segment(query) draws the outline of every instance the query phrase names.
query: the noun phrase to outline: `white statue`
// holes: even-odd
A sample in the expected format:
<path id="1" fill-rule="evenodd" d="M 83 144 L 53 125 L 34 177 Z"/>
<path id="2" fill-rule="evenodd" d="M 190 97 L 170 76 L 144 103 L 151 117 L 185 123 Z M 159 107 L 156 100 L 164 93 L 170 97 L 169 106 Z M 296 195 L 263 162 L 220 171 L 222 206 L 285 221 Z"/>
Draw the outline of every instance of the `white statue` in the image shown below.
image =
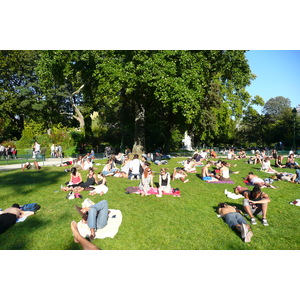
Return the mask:
<path id="1" fill-rule="evenodd" d="M 193 149 L 191 145 L 191 138 L 187 133 L 187 131 L 185 131 L 184 139 L 182 141 L 184 145 L 183 148 L 189 151 L 193 151 Z"/>

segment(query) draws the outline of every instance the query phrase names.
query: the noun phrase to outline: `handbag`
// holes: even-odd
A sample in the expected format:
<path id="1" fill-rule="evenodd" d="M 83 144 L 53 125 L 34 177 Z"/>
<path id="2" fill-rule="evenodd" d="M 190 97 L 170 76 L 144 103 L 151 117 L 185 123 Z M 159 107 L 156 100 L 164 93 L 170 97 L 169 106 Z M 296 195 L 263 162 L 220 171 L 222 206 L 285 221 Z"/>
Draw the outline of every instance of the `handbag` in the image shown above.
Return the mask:
<path id="1" fill-rule="evenodd" d="M 71 199 L 75 199 L 75 196 L 73 191 L 70 191 L 66 197 L 66 199 L 73 200 Z"/>

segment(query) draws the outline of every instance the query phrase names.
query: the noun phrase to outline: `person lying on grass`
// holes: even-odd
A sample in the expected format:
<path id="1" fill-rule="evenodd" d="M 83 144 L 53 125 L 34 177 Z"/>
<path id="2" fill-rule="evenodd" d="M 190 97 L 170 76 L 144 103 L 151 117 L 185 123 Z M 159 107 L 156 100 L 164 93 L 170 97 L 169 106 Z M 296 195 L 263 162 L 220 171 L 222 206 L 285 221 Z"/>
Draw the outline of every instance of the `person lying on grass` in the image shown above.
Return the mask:
<path id="1" fill-rule="evenodd" d="M 266 193 L 262 192 L 260 187 L 259 185 L 255 185 L 252 191 L 246 190 L 243 191 L 244 200 L 243 201 L 243 205 L 246 212 L 250 217 L 252 219 L 250 220 L 252 225 L 256 225 L 257 224 L 254 216 L 261 214 L 262 214 L 262 223 L 265 227 L 269 225 L 266 218 L 268 206 L 268 204 L 271 201 L 269 197 Z"/>
<path id="2" fill-rule="evenodd" d="M 229 227 L 236 230 L 241 233 L 241 236 L 245 243 L 246 242 L 250 242 L 253 235 L 252 231 L 250 226 L 242 215 L 241 215 L 239 210 L 235 207 L 231 206 L 226 203 L 219 203 L 218 206 L 218 210 L 217 208 L 218 213 L 224 220 Z"/>
<path id="3" fill-rule="evenodd" d="M 91 206 L 86 208 L 82 208 L 75 205 L 75 208 L 81 216 L 82 217 L 82 221 L 85 225 L 86 223 L 90 229 L 90 237 L 89 237 L 91 241 L 95 238 L 96 232 L 99 228 L 100 229 L 104 228 L 107 224 L 109 211 L 108 210 L 108 203 L 105 199 Z"/>
<path id="4" fill-rule="evenodd" d="M 4 232 L 11 227 L 18 221 L 16 220 L 23 218 L 23 217 L 32 215 L 35 213 L 32 211 L 23 211 L 21 210 L 19 205 L 17 204 L 13 204 L 12 207 L 10 207 L 4 210 L 5 211 L 0 211 L 0 234 Z"/>
<path id="5" fill-rule="evenodd" d="M 181 168 L 174 168 L 174 170 L 172 176 L 172 181 L 174 181 L 175 179 L 179 179 L 184 183 L 186 183 L 190 180 L 185 178 L 189 176 L 184 172 L 185 171 Z"/>
<path id="6" fill-rule="evenodd" d="M 277 188 L 272 185 L 268 183 L 267 183 L 262 179 L 257 176 L 258 175 L 253 174 L 253 172 L 249 172 L 247 177 L 244 179 L 254 185 L 259 185 L 261 187 L 269 187 L 275 189 Z"/>
<path id="7" fill-rule="evenodd" d="M 21 170 L 24 171 L 25 169 L 29 169 L 27 170 L 31 169 L 31 165 L 30 162 L 26 162 L 23 166 Z M 36 169 L 36 170 L 40 170 L 41 168 L 41 166 L 39 166 L 37 161 L 35 161 L 33 162 Z"/>

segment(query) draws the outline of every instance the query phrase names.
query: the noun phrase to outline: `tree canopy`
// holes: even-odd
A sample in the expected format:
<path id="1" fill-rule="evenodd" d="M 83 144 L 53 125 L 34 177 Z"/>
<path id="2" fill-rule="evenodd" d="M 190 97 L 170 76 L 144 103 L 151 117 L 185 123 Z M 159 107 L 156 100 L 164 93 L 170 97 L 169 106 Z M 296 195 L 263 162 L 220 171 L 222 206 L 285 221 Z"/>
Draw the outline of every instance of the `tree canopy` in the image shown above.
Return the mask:
<path id="1" fill-rule="evenodd" d="M 243 50 L 192 50 L 130 50 L 126 51 L 116 50 L 107 51 L 85 50 L 48 50 L 46 51 L 1 51 L 0 86 L 0 120 L 6 129 L 5 134 L 1 130 L 2 138 L 19 138 L 26 120 L 33 120 L 42 124 L 45 131 L 60 124 L 70 128 L 77 127 L 91 144 L 109 143 L 117 147 L 132 146 L 151 150 L 159 146 L 169 150 L 175 141 L 180 146 L 178 135 L 187 131 L 194 136 L 195 143 L 217 144 L 232 143 L 238 130 L 237 126 L 245 116 L 244 129 L 252 106 L 265 104 L 260 96 L 252 97 L 246 89 L 256 77 L 251 71 Z M 264 113 L 271 115 L 279 115 L 273 109 L 278 109 L 284 114 L 282 105 L 274 105 L 271 98 L 264 107 Z M 274 101 L 288 106 L 289 102 L 277 96 Z"/>

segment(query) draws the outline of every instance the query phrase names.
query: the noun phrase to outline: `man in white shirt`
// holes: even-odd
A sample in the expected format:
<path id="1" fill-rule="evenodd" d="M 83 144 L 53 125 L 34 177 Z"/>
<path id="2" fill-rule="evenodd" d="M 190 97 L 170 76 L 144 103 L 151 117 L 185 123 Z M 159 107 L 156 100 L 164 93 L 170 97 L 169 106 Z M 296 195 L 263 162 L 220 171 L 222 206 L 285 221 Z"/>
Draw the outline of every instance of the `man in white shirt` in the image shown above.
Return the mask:
<path id="1" fill-rule="evenodd" d="M 129 166 L 129 174 L 128 178 L 131 179 L 133 179 L 135 177 L 138 179 L 140 179 L 141 176 L 140 171 L 141 161 L 139 159 L 139 155 L 137 154 L 135 154 L 132 161 L 130 161 Z"/>

